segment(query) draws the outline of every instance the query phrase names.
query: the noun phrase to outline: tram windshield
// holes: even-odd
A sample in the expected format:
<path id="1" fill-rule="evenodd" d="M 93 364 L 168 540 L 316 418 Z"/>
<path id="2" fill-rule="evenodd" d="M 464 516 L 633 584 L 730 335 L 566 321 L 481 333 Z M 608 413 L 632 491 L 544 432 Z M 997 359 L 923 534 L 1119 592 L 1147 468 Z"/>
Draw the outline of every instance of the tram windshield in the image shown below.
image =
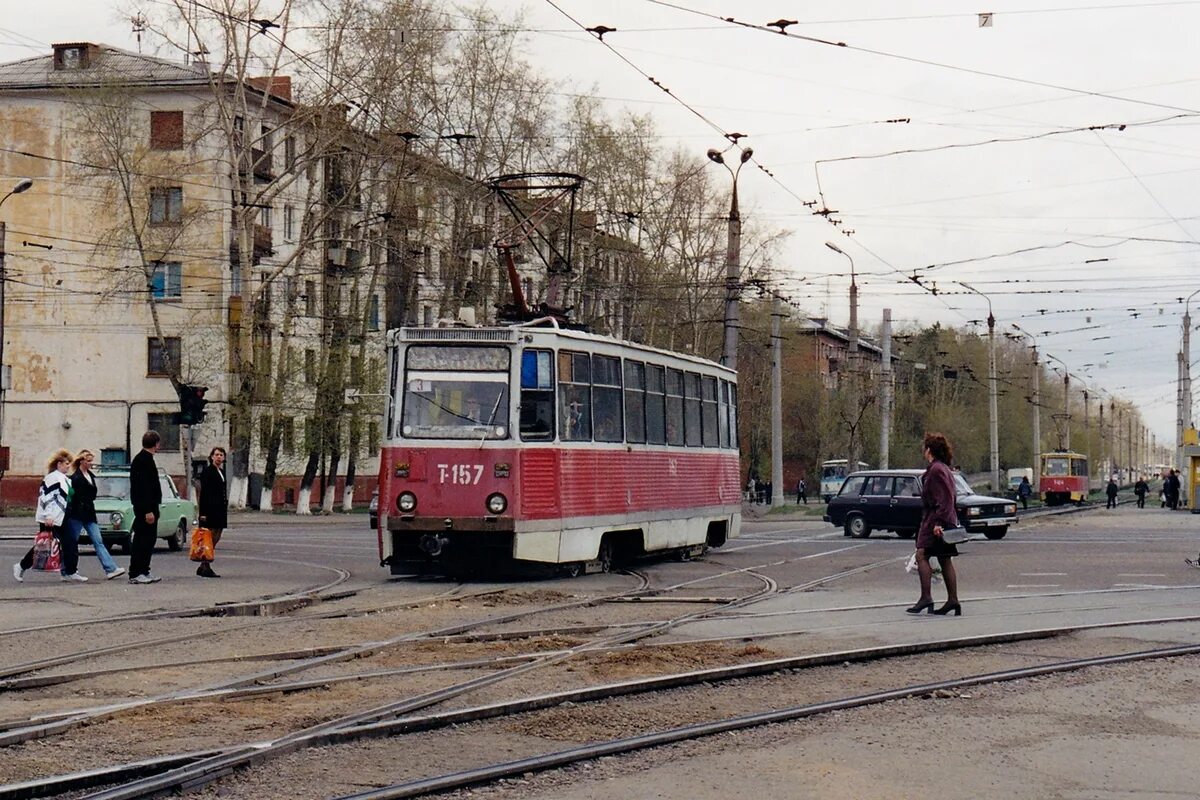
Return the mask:
<path id="1" fill-rule="evenodd" d="M 509 351 L 505 348 L 483 347 L 424 346 L 414 345 L 408 349 L 402 407 L 401 433 L 405 438 L 507 439 L 509 416 Z"/>
<path id="2" fill-rule="evenodd" d="M 1070 466 L 1068 457 L 1049 457 L 1043 460 L 1042 476 L 1063 477 L 1070 474 Z"/>

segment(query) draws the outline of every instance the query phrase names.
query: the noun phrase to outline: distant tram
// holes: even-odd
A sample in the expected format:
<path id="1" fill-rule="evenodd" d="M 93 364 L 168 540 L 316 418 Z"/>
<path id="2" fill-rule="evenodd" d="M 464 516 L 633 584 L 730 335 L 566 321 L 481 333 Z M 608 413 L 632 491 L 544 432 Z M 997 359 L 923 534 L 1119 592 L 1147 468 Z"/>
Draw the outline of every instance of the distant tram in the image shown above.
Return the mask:
<path id="1" fill-rule="evenodd" d="M 560 327 L 550 318 L 508 327 L 464 328 L 407 328 L 389 331 L 388 407 L 380 471 L 378 542 L 381 563 L 394 574 L 449 573 L 509 565 L 540 566 L 573 575 L 588 571 L 608 571 L 619 559 L 663 550 L 691 556 L 739 534 L 740 502 L 736 373 L 710 361 Z"/>
<path id="2" fill-rule="evenodd" d="M 1087 499 L 1089 490 L 1089 467 L 1087 455 L 1071 452 L 1041 453 L 1039 494 L 1045 504 L 1049 506 L 1061 505 L 1069 502 L 1080 503 Z"/>
<path id="3" fill-rule="evenodd" d="M 849 462 L 845 459 L 826 460 L 821 463 L 820 494 L 822 501 L 827 503 L 840 492 L 842 485 L 845 481 L 847 476 L 852 472 L 870 469 L 870 465 L 860 460 L 854 468 L 849 467 Z"/>

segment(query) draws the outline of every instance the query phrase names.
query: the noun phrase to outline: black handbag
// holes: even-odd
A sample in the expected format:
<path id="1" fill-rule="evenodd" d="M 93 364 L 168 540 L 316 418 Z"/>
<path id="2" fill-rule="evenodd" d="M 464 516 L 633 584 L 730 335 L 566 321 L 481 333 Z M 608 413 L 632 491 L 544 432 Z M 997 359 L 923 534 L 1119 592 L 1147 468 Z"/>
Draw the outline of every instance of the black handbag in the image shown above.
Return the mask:
<path id="1" fill-rule="evenodd" d="M 955 527 L 943 529 L 941 537 L 944 543 L 954 545 L 962 543 L 969 540 L 970 536 L 964 527 Z"/>

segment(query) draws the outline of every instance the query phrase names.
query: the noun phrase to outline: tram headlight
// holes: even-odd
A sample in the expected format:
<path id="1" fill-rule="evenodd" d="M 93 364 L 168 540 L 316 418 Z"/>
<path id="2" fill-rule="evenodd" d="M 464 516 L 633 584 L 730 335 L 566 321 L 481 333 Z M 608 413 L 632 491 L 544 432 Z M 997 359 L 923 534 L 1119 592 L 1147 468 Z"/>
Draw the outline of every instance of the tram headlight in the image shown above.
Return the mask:
<path id="1" fill-rule="evenodd" d="M 398 495 L 396 503 L 398 510 L 404 513 L 412 512 L 415 508 L 417 504 L 417 498 L 412 492 L 406 491 Z"/>
<path id="2" fill-rule="evenodd" d="M 486 503 L 487 508 L 493 515 L 498 515 L 504 512 L 507 507 L 507 499 L 502 493 L 494 493 L 488 496 Z"/>

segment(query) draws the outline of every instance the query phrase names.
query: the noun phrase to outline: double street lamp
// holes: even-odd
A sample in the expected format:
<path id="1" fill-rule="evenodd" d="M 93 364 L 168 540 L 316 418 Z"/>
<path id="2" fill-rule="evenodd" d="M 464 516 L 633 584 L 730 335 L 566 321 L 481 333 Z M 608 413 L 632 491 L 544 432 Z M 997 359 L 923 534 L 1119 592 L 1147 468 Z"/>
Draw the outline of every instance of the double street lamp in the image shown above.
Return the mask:
<path id="1" fill-rule="evenodd" d="M 849 411 L 848 418 L 851 422 L 847 470 L 852 472 L 858 468 L 860 449 L 858 434 L 858 422 L 860 418 L 859 378 L 860 374 L 858 354 L 859 346 L 858 315 L 858 291 L 856 283 L 855 265 L 852 257 L 833 242 L 826 242 L 825 247 L 847 258 L 850 263 L 851 279 L 849 290 L 849 299 L 850 305 L 848 335 L 847 362 L 850 370 L 849 401 Z"/>
<path id="2" fill-rule="evenodd" d="M 732 177 L 732 191 L 728 223 L 726 265 L 726 293 L 724 319 L 724 339 L 721 363 L 732 370 L 737 371 L 737 347 L 739 322 L 740 272 L 740 251 L 741 223 L 738 205 L 737 180 L 741 169 L 753 155 L 753 150 L 749 147 L 742 149 L 736 169 L 730 167 L 725 161 L 722 152 L 715 149 L 709 149 L 706 154 L 709 160 L 724 167 Z"/>

